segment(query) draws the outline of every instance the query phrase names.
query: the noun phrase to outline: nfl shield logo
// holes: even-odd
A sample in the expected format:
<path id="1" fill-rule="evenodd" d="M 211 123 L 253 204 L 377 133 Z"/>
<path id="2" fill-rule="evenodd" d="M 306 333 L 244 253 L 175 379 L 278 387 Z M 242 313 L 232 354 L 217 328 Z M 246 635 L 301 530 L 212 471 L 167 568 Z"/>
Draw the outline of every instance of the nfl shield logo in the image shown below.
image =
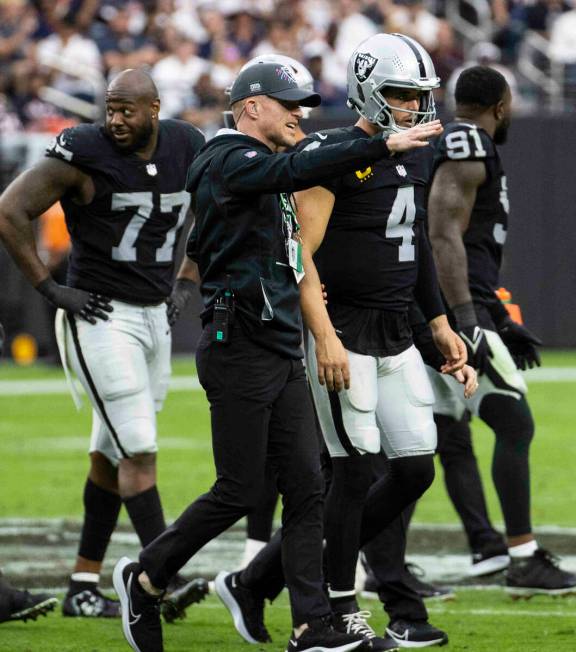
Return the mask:
<path id="1" fill-rule="evenodd" d="M 407 172 L 404 166 L 402 165 L 397 165 L 396 168 L 397 173 L 402 177 L 406 177 L 407 176 Z"/>
<path id="2" fill-rule="evenodd" d="M 151 163 L 150 163 L 146 165 L 146 170 L 149 176 L 156 176 L 157 174 L 157 169 L 155 164 Z"/>
<path id="3" fill-rule="evenodd" d="M 358 53 L 354 65 L 354 72 L 356 77 L 359 82 L 364 82 L 369 77 L 375 66 L 378 60 L 378 59 L 367 53 Z"/>

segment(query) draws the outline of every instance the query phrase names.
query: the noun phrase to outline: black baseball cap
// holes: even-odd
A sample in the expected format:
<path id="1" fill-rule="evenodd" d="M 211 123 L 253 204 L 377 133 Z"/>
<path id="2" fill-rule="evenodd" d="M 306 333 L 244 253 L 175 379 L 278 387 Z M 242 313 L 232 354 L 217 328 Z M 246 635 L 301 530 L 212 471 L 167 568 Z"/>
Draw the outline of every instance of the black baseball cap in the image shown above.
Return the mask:
<path id="1" fill-rule="evenodd" d="M 301 106 L 316 107 L 320 105 L 321 101 L 320 95 L 312 91 L 299 87 L 290 69 L 285 65 L 274 63 L 258 63 L 247 68 L 238 75 L 230 90 L 230 105 L 247 97 L 261 95 L 265 95 L 279 100 L 292 101 L 298 102 Z"/>

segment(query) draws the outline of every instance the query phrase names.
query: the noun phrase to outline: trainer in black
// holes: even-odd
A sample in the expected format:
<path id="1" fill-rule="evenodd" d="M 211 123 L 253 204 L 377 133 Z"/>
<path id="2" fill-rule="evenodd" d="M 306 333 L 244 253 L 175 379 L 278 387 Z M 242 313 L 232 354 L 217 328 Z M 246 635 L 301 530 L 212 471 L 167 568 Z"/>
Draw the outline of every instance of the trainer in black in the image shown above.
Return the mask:
<path id="1" fill-rule="evenodd" d="M 511 563 L 506 576 L 506 591 L 514 598 L 529 598 L 536 594 L 555 595 L 561 595 L 576 594 L 576 575 L 562 570 L 558 564 L 558 558 L 542 548 L 536 550 L 532 556 L 525 558 L 511 559 Z"/>
<path id="2" fill-rule="evenodd" d="M 356 634 L 349 634 L 340 632 L 334 629 L 331 622 L 331 616 L 326 616 L 328 617 L 312 620 L 308 624 L 308 628 L 297 638 L 293 635 L 290 639 L 285 652 L 345 652 L 350 650 L 367 651 L 373 649 L 370 642 L 365 641 L 363 636 Z"/>
<path id="3" fill-rule="evenodd" d="M 25 622 L 28 620 L 36 620 L 39 615 L 45 615 L 54 609 L 58 603 L 58 599 L 45 593 L 32 594 L 27 591 L 15 589 L 3 580 L 0 580 L 0 622 L 14 621 L 21 620 Z"/>
<path id="4" fill-rule="evenodd" d="M 441 646 L 448 643 L 448 637 L 446 633 L 439 629 L 433 626 L 428 621 L 410 621 L 399 619 L 389 624 L 386 630 L 386 636 L 394 641 L 400 648 L 420 648 L 434 646 Z"/>
<path id="5" fill-rule="evenodd" d="M 361 611 L 355 599 L 351 601 L 337 604 L 333 608 L 333 627 L 338 632 L 349 634 L 362 636 L 366 642 L 372 644 L 369 649 L 380 652 L 395 650 L 399 649 L 398 645 L 389 638 L 378 637 L 367 621 L 371 616 L 371 611 Z"/>
<path id="6" fill-rule="evenodd" d="M 167 623 L 171 623 L 178 619 L 182 619 L 186 617 L 186 610 L 190 605 L 203 601 L 209 592 L 209 585 L 206 579 L 199 578 L 188 581 L 178 574 L 168 586 L 165 596 L 161 603 L 161 612 L 164 619 Z"/>
<path id="7" fill-rule="evenodd" d="M 424 570 L 416 564 L 410 563 L 406 563 L 404 569 L 404 583 L 423 599 L 428 600 L 432 600 L 447 601 L 455 599 L 456 595 L 452 589 L 446 587 L 442 587 L 426 582 L 422 579 L 425 574 Z"/>
<path id="8" fill-rule="evenodd" d="M 271 642 L 271 638 L 264 623 L 264 600 L 258 597 L 249 589 L 239 584 L 238 579 L 240 572 L 229 573 L 222 570 L 215 579 L 215 591 L 232 616 L 235 628 L 245 641 L 254 644 Z"/>
<path id="9" fill-rule="evenodd" d="M 506 569 L 510 564 L 510 559 L 506 545 L 503 541 L 493 541 L 488 543 L 481 548 L 472 552 L 472 564 L 467 573 L 469 577 L 477 577 L 496 573 Z"/>
<path id="10" fill-rule="evenodd" d="M 139 564 L 123 556 L 115 566 L 113 574 L 113 584 L 120 599 L 122 614 L 122 625 L 125 638 L 135 652 L 163 652 L 162 631 L 160 617 L 160 599 L 149 595 L 139 584 L 138 577 L 142 570 Z"/>
<path id="11" fill-rule="evenodd" d="M 62 612 L 64 616 L 71 617 L 89 617 L 116 618 L 120 617 L 120 602 L 109 598 L 102 594 L 96 586 L 93 588 L 85 589 L 75 593 L 68 592 L 64 599 L 62 606 Z"/>

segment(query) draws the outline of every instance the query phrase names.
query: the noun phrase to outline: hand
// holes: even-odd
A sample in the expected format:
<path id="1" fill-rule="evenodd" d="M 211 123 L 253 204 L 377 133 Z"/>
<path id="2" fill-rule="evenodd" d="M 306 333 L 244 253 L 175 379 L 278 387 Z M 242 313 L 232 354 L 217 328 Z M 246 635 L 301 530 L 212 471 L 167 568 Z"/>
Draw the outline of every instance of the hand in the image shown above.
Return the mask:
<path id="1" fill-rule="evenodd" d="M 412 127 L 390 135 L 386 140 L 386 144 L 390 152 L 403 152 L 411 149 L 428 146 L 428 139 L 438 136 L 444 131 L 439 119 L 427 123 Z"/>
<path id="2" fill-rule="evenodd" d="M 497 331 L 509 350 L 517 367 L 522 370 L 536 366 L 541 366 L 541 360 L 540 355 L 536 347 L 542 345 L 542 341 L 522 325 L 508 317 L 497 326 Z"/>
<path id="3" fill-rule="evenodd" d="M 321 385 L 326 385 L 329 391 L 340 391 L 345 388 L 350 388 L 350 377 L 347 353 L 335 332 L 333 332 L 324 337 L 320 337 L 315 340 L 317 365 L 318 371 L 318 380 Z"/>
<path id="4" fill-rule="evenodd" d="M 471 398 L 478 389 L 477 373 L 470 365 L 465 365 L 462 369 L 452 374 L 458 382 L 464 385 L 464 397 L 467 399 Z"/>
<path id="5" fill-rule="evenodd" d="M 167 316 L 170 327 L 173 327 L 179 317 L 181 312 L 185 307 L 192 295 L 196 283 L 190 279 L 184 277 L 176 279 L 171 295 L 167 300 Z"/>
<path id="6" fill-rule="evenodd" d="M 467 326 L 460 329 L 459 334 L 466 346 L 469 364 L 478 371 L 479 375 L 483 375 L 486 371 L 489 365 L 489 360 L 493 355 L 483 330 L 477 325 L 472 326 Z"/>
<path id="7" fill-rule="evenodd" d="M 328 304 L 328 295 L 326 291 L 325 286 L 324 284 L 321 284 L 322 294 L 325 306 L 326 305 Z"/>
<path id="8" fill-rule="evenodd" d="M 96 293 L 92 293 L 79 289 L 65 286 L 57 284 L 50 276 L 35 287 L 50 302 L 55 306 L 77 315 L 92 324 L 97 324 L 97 319 L 108 320 L 108 313 L 112 312 L 113 308 L 110 304 L 110 299 Z"/>
<path id="9" fill-rule="evenodd" d="M 430 326 L 434 343 L 441 354 L 444 358 L 445 362 L 440 368 L 441 373 L 446 373 L 450 374 L 462 369 L 467 361 L 467 353 L 465 344 L 451 328 L 445 315 L 441 315 L 430 321 Z"/>

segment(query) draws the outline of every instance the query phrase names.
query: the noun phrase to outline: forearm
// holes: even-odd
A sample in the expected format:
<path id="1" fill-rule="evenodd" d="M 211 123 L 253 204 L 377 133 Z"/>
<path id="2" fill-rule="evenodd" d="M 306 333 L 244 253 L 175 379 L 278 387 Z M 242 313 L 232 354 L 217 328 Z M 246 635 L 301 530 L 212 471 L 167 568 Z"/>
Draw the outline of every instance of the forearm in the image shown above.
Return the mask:
<path id="1" fill-rule="evenodd" d="M 200 276 L 198 266 L 196 262 L 185 256 L 182 262 L 178 271 L 176 279 L 178 280 L 183 279 L 187 280 L 199 285 L 200 281 Z"/>
<path id="2" fill-rule="evenodd" d="M 414 291 L 415 298 L 428 323 L 436 317 L 445 313 L 444 303 L 443 302 L 438 281 L 436 269 L 432 252 L 425 228 L 422 227 L 420 233 L 420 242 L 418 262 L 418 276 L 416 285 Z"/>
<path id="3" fill-rule="evenodd" d="M 34 287 L 38 286 L 41 282 L 51 276 L 47 267 L 41 260 L 38 254 L 32 225 L 27 215 L 12 212 L 9 216 L 0 210 L 0 237 L 6 248 L 21 271 Z"/>
<path id="4" fill-rule="evenodd" d="M 320 278 L 308 247 L 303 247 L 303 260 L 305 275 L 300 284 L 300 302 L 304 323 L 311 332 L 315 340 L 335 333 L 324 302 Z"/>
<path id="5" fill-rule="evenodd" d="M 470 302 L 471 298 L 468 281 L 468 269 L 466 251 L 461 235 L 457 230 L 455 234 L 452 230 L 432 238 L 433 253 L 437 271 L 439 284 L 450 307 Z"/>

